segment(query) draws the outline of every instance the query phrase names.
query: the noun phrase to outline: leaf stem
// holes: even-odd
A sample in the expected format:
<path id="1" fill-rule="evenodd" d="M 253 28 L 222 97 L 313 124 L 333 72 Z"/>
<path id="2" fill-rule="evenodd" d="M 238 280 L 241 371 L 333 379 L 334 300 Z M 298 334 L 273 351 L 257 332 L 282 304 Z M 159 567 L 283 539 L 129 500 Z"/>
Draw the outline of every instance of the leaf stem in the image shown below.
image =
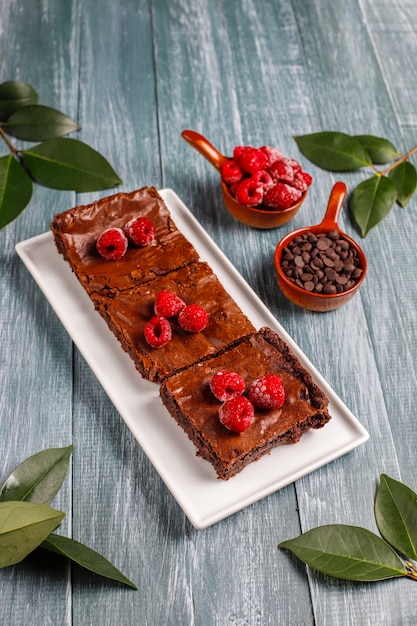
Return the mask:
<path id="1" fill-rule="evenodd" d="M 379 175 L 384 176 L 396 167 L 401 163 L 407 160 L 411 156 L 415 153 L 417 152 L 417 146 L 412 149 L 406 153 L 404 154 L 392 164 L 385 169 L 381 171 L 378 172 Z"/>
<path id="2" fill-rule="evenodd" d="M 16 155 L 17 151 L 17 150 L 12 143 L 11 143 L 3 129 L 0 124 L 0 134 L 3 139 L 9 148 L 13 155 Z"/>
<path id="3" fill-rule="evenodd" d="M 417 580 L 417 569 L 414 563 L 413 564 L 410 560 L 406 560 L 405 562 L 407 569 L 407 577 L 408 577 L 414 580 Z"/>

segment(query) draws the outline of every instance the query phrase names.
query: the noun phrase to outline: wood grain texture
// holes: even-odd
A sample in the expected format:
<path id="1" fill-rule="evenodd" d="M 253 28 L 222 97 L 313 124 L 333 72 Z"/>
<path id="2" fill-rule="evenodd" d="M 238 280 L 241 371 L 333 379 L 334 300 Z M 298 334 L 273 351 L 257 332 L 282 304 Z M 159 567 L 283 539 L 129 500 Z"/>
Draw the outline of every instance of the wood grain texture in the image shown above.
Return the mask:
<path id="1" fill-rule="evenodd" d="M 47 447 L 74 444 L 72 468 L 55 504 L 68 512 L 62 532 L 100 551 L 140 587 L 136 592 L 54 559 L 48 566 L 32 558 L 19 565 L 0 571 L 0 622 L 13 626 L 59 624 L 114 626 L 213 625 L 409 626 L 417 621 L 417 587 L 405 579 L 375 585 L 344 583 L 313 573 L 276 545 L 316 525 L 337 522 L 361 525 L 375 531 L 373 500 L 379 475 L 383 471 L 417 489 L 414 467 L 416 433 L 417 287 L 414 276 L 416 199 L 404 209 L 397 208 L 361 242 L 369 261 L 368 277 L 359 295 L 342 309 L 325 315 L 306 312 L 290 304 L 277 289 L 272 259 L 277 241 L 291 229 L 321 221 L 335 176 L 310 165 L 298 152 L 292 136 L 326 129 L 387 137 L 403 151 L 417 144 L 414 59 L 417 46 L 417 5 L 412 0 L 280 1 L 128 0 L 67 0 L 4 0 L 0 5 L 0 81 L 18 78 L 36 86 L 42 103 L 61 109 L 82 124 L 78 137 L 105 155 L 123 179 L 120 189 L 130 190 L 146 185 L 173 188 L 372 436 L 364 446 L 206 530 L 197 532 L 184 516 L 14 252 L 15 242 L 47 230 L 53 213 L 110 193 L 72 194 L 37 187 L 30 207 L 0 234 L 0 341 L 0 425 L 1 431 L 0 480 L 28 455 Z M 222 204 L 217 172 L 179 136 L 186 127 L 202 132 L 227 155 L 236 144 L 273 144 L 300 161 L 315 178 L 307 201 L 292 223 L 274 231 L 255 231 L 233 220 Z M 342 228 L 359 241 L 346 205 L 340 221 Z M 366 173 L 342 174 L 350 191 Z"/>

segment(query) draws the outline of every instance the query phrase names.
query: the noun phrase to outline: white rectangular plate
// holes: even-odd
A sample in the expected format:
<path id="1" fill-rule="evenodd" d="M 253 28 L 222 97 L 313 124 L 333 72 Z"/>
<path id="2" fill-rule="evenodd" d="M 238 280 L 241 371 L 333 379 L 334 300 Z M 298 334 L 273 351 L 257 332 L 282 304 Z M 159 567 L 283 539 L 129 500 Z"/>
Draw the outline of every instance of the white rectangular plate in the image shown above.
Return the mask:
<path id="1" fill-rule="evenodd" d="M 257 328 L 267 325 L 277 332 L 289 345 L 329 398 L 329 410 L 333 419 L 322 429 L 306 433 L 297 444 L 279 447 L 228 481 L 219 480 L 210 464 L 196 456 L 194 446 L 164 407 L 159 397 L 159 386 L 141 378 L 130 359 L 94 308 L 89 298 L 68 265 L 57 252 L 50 231 L 17 244 L 16 250 L 127 425 L 184 512 L 197 529 L 205 528 L 293 482 L 303 476 L 347 453 L 367 440 L 369 436 L 367 432 L 321 376 L 173 191 L 165 188 L 161 193 L 178 228 L 192 242 L 202 259 L 208 262 L 227 290 Z"/>

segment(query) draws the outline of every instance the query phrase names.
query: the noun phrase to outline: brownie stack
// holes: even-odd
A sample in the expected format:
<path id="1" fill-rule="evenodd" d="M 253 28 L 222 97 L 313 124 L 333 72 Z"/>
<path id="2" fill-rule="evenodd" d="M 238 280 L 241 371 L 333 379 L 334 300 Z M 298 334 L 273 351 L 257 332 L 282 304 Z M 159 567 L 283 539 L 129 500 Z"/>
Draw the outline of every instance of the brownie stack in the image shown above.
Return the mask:
<path id="1" fill-rule="evenodd" d="M 55 216 L 51 226 L 57 249 L 64 257 L 90 297 L 96 308 L 144 378 L 161 384 L 160 393 L 163 403 L 196 446 L 198 454 L 211 463 L 220 479 L 228 479 L 277 445 L 297 442 L 305 431 L 323 426 L 330 418 L 327 408 L 328 400 L 286 344 L 269 328 L 257 330 L 228 293 L 207 263 L 202 261 L 194 247 L 178 230 L 163 200 L 155 189 L 146 187 L 131 193 L 119 193 L 84 206 L 79 206 Z M 219 403 L 210 391 L 209 383 L 213 375 L 223 368 L 239 373 L 249 386 L 256 378 L 268 373 L 279 374 L 282 378 L 286 394 L 284 405 L 279 409 L 270 411 L 256 410 L 256 418 L 251 427 L 241 434 L 227 430 L 218 420 Z M 197 303 L 207 310 L 209 321 L 205 329 L 198 333 L 187 333 L 173 320 L 172 339 L 164 347 L 152 348 L 144 339 L 144 325 L 152 317 L 156 294 L 166 289 L 179 296 L 186 304 Z M 151 219 L 155 227 L 155 237 L 150 245 L 142 247 L 130 246 L 121 260 L 109 261 L 100 256 L 96 249 L 97 238 L 107 227 L 122 227 L 132 219 L 141 216 Z"/>

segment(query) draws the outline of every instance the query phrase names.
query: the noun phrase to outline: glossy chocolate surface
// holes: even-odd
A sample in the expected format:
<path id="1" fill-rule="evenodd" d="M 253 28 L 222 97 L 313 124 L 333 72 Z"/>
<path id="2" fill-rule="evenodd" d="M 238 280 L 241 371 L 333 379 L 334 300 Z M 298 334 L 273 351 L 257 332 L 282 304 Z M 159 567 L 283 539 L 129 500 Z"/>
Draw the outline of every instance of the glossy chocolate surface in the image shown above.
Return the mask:
<path id="1" fill-rule="evenodd" d="M 199 262 L 157 278 L 133 289 L 121 293 L 110 299 L 98 296 L 94 298 L 96 306 L 121 342 L 124 348 L 132 357 L 141 373 L 152 380 L 161 380 L 175 371 L 211 354 L 255 330 L 252 324 L 224 288 L 207 263 Z M 203 331 L 196 333 L 185 332 L 180 327 L 175 317 L 170 319 L 173 331 L 171 340 L 165 346 L 154 348 L 148 345 L 144 337 L 144 326 L 154 314 L 154 305 L 157 294 L 163 290 L 168 290 L 176 294 L 187 304 L 199 304 L 208 312 L 208 324 Z"/>
<path id="2" fill-rule="evenodd" d="M 186 371 L 169 378 L 162 387 L 161 394 L 164 400 L 174 401 L 182 416 L 184 423 L 188 423 L 189 431 L 198 432 L 197 439 L 202 448 L 207 447 L 207 456 L 203 451 L 202 456 L 211 460 L 217 459 L 226 468 L 255 452 L 259 456 L 278 443 L 295 443 L 306 430 L 323 426 L 330 418 L 327 412 L 327 398 L 313 382 L 310 375 L 302 366 L 283 341 L 269 329 L 263 329 L 225 353 L 190 368 Z M 245 380 L 247 389 L 254 380 L 267 373 L 279 374 L 283 382 L 286 398 L 282 407 L 274 410 L 255 410 L 255 421 L 246 431 L 240 434 L 229 431 L 218 420 L 218 410 L 221 404 L 212 393 L 209 384 L 212 377 L 216 372 L 223 369 L 229 370 L 239 373 Z"/>
<path id="3" fill-rule="evenodd" d="M 108 292 L 124 290 L 197 260 L 198 256 L 192 244 L 181 234 L 172 220 L 165 204 L 155 188 L 144 188 L 130 193 L 120 193 L 96 201 L 89 205 L 76 207 L 56 216 L 51 226 L 57 246 L 89 293 L 104 291 Z M 103 230 L 110 227 L 122 227 L 136 216 L 145 216 L 153 221 L 155 228 L 155 237 L 152 243 L 144 247 L 140 247 L 130 244 L 124 257 L 117 261 L 109 261 L 100 256 L 96 249 L 96 241 Z"/>

